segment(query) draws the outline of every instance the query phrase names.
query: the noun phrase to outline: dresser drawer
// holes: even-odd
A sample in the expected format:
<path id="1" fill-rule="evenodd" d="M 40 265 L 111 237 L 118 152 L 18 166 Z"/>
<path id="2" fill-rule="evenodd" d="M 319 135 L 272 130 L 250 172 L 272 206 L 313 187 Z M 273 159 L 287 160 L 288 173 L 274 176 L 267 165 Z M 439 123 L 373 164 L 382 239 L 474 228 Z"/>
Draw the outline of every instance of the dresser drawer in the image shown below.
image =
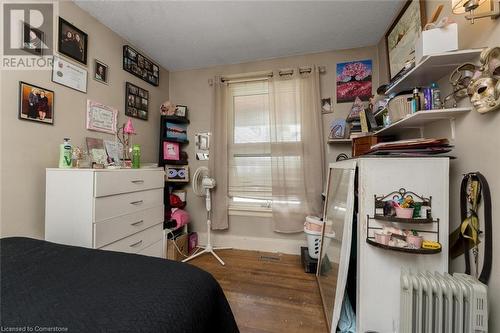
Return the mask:
<path id="1" fill-rule="evenodd" d="M 98 222 L 93 224 L 94 238 L 94 247 L 97 248 L 104 246 L 111 243 L 148 228 L 164 221 L 164 205 L 159 206 L 140 211 L 106 220 Z"/>
<path id="2" fill-rule="evenodd" d="M 164 258 L 163 249 L 164 251 L 163 245 L 163 241 L 161 240 L 145 248 L 137 253 L 142 255 L 156 257 L 160 258 Z"/>
<path id="3" fill-rule="evenodd" d="M 164 172 L 161 168 L 157 170 L 120 170 L 95 172 L 95 191 L 94 193 L 95 197 L 99 197 L 131 192 L 140 191 L 164 187 Z"/>
<path id="4" fill-rule="evenodd" d="M 120 240 L 100 248 L 100 249 L 104 250 L 108 250 L 121 252 L 132 253 L 137 253 L 145 249 L 151 245 L 159 241 L 161 242 L 163 235 L 163 222 L 154 226 Z"/>
<path id="5" fill-rule="evenodd" d="M 153 189 L 155 190 L 142 191 L 110 196 L 95 198 L 94 207 L 94 222 L 101 221 L 132 213 L 133 213 L 153 207 L 163 205 L 163 189 Z"/>

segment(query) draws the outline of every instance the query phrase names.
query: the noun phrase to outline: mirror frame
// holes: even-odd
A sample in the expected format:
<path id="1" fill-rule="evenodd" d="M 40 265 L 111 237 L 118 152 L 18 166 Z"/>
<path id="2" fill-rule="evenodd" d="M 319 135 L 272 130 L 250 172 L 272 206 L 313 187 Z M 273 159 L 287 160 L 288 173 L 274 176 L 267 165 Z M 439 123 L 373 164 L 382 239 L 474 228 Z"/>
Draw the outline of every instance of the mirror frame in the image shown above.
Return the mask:
<path id="1" fill-rule="evenodd" d="M 344 229 L 342 237 L 341 256 L 339 264 L 335 295 L 345 292 L 346 282 L 349 264 L 349 257 L 352 244 L 352 228 L 354 208 L 354 192 L 356 168 L 357 164 L 356 160 L 345 160 L 329 164 L 325 195 L 325 199 L 322 217 L 325 222 L 329 198 L 330 181 L 333 169 L 351 170 L 353 172 L 349 181 L 349 188 L 346 206 L 346 212 L 344 220 Z M 325 224 L 323 224 L 321 235 L 321 244 L 316 273 L 316 279 L 322 302 L 322 305 L 329 332 L 335 332 L 340 316 L 341 309 L 343 301 L 343 295 L 340 300 L 337 296 L 335 299 L 332 313 L 326 313 L 326 302 L 320 281 L 320 275 L 321 263 L 323 255 L 323 250 L 325 231 Z M 341 283 L 337 283 L 340 279 Z M 327 320 L 331 317 L 331 321 Z"/>

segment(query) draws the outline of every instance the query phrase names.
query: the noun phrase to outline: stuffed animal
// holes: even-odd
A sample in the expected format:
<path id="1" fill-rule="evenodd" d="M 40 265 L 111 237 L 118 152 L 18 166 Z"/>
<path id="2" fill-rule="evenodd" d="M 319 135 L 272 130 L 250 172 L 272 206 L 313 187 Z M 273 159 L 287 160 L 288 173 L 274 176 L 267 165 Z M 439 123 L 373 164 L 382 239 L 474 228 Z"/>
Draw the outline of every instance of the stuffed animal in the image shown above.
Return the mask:
<path id="1" fill-rule="evenodd" d="M 176 109 L 175 105 L 170 102 L 171 101 L 167 101 L 163 103 L 160 108 L 160 112 L 162 116 L 166 116 L 164 115 L 170 116 L 175 114 L 175 109 Z"/>

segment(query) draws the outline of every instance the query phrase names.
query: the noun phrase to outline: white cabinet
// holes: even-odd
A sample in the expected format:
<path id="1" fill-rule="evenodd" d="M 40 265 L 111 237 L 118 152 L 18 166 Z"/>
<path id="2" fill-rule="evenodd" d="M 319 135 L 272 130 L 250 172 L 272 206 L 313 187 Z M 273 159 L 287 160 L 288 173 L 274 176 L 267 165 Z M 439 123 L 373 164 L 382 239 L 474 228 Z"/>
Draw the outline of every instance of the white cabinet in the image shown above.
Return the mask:
<path id="1" fill-rule="evenodd" d="M 317 275 L 325 311 L 328 317 L 332 332 L 336 331 L 346 282 L 356 286 L 355 290 L 356 298 L 349 301 L 356 306 L 356 328 L 358 332 L 398 332 L 400 311 L 400 277 L 401 269 L 447 272 L 448 267 L 449 201 L 449 159 L 444 157 L 424 158 L 405 158 L 363 157 L 330 164 L 329 178 L 325 208 L 325 228 L 329 234 L 338 235 L 333 239 L 323 238 L 323 246 Z M 381 199 L 401 190 L 411 191 L 414 195 L 430 199 L 424 202 L 430 206 L 430 214 L 427 219 L 433 222 L 424 224 L 419 221 L 405 221 L 377 214 L 380 210 Z M 419 234 L 430 240 L 438 240 L 441 245 L 441 251 L 429 251 L 425 254 L 419 253 L 427 250 L 410 250 L 403 252 L 399 249 L 390 248 L 371 243 L 376 229 L 391 226 L 408 230 L 419 230 Z M 355 271 L 347 273 L 349 256 L 355 252 Z M 357 205 L 352 205 L 355 191 L 357 194 Z M 357 224 L 353 223 L 353 207 L 356 214 Z M 351 251 L 351 240 L 355 251 Z"/>
<path id="2" fill-rule="evenodd" d="M 46 169 L 46 201 L 45 224 L 45 240 L 70 245 L 131 253 L 136 253 L 164 258 L 163 233 L 164 207 L 163 202 L 164 172 L 162 167 L 153 169 L 131 169 L 109 170 L 85 169 Z"/>
<path id="3" fill-rule="evenodd" d="M 400 300 L 400 276 L 401 268 L 407 268 L 413 271 L 422 270 L 448 272 L 449 199 L 449 158 L 358 158 L 358 223 L 357 232 L 358 236 L 357 259 L 357 302 L 356 312 L 358 332 L 372 331 L 383 332 L 398 332 L 399 328 Z M 385 195 L 402 188 L 432 199 L 432 206 L 431 211 L 433 219 L 439 219 L 439 231 L 438 235 L 442 248 L 441 252 L 436 254 L 420 254 L 396 252 L 372 246 L 366 242 L 368 217 L 374 215 L 375 203 L 374 196 Z M 436 223 L 423 227 L 438 231 Z M 412 226 L 394 224 L 400 228 L 411 229 Z M 390 225 L 391 222 L 379 221 L 380 225 Z"/>

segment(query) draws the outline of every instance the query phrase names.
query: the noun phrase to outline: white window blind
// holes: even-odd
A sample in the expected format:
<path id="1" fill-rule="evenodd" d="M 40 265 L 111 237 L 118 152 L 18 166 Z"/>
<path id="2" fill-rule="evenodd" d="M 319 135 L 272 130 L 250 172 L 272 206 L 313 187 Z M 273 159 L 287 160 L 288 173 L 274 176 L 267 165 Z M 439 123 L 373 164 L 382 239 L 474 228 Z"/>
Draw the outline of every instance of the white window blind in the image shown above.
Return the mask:
<path id="1" fill-rule="evenodd" d="M 231 199 L 231 206 L 270 207 L 272 181 L 271 174 L 270 135 L 271 137 L 268 86 L 267 80 L 258 81 L 234 83 L 230 84 L 231 104 L 228 124 L 229 166 L 229 195 Z"/>

